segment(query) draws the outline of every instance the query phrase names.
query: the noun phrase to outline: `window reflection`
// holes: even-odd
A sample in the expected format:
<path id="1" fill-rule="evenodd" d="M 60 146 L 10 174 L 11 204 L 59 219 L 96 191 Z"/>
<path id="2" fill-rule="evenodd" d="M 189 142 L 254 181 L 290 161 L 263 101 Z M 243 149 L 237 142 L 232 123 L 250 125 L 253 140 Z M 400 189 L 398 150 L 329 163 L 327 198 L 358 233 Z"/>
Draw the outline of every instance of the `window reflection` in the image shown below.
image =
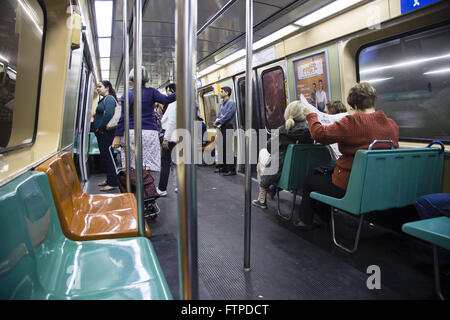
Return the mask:
<path id="1" fill-rule="evenodd" d="M 203 95 L 203 99 L 205 110 L 205 119 L 207 127 L 208 128 L 214 128 L 214 124 L 217 117 L 218 111 L 218 105 L 217 101 L 218 99 L 217 95 L 215 95 L 214 91 L 211 91 L 204 94 Z"/>
<path id="2" fill-rule="evenodd" d="M 262 76 L 263 89 L 264 97 L 264 103 L 266 118 L 266 125 L 269 130 L 277 128 L 284 124 L 284 113 L 286 106 L 286 98 L 285 89 L 283 69 L 279 68 L 274 69 L 276 70 L 265 71 Z"/>
<path id="3" fill-rule="evenodd" d="M 7 72 L 4 71 L 0 73 L 0 148 L 6 147 L 10 139 L 12 126 L 13 112 L 14 103 L 15 81 L 9 77 Z"/>
<path id="4" fill-rule="evenodd" d="M 359 57 L 359 71 L 360 81 L 368 81 L 376 88 L 378 95 L 377 108 L 381 109 L 398 123 L 400 130 L 400 137 L 404 139 L 437 139 L 450 142 L 450 121 L 448 121 L 450 114 L 450 25 L 437 28 L 417 33 L 368 47 L 361 51 Z"/>
<path id="5" fill-rule="evenodd" d="M 13 149 L 18 146 L 32 142 L 35 130 L 35 122 L 37 114 L 39 74 L 40 75 L 44 17 L 42 8 L 38 0 L 18 0 L 16 1 L 0 1 L 0 56 L 0 153 Z"/>

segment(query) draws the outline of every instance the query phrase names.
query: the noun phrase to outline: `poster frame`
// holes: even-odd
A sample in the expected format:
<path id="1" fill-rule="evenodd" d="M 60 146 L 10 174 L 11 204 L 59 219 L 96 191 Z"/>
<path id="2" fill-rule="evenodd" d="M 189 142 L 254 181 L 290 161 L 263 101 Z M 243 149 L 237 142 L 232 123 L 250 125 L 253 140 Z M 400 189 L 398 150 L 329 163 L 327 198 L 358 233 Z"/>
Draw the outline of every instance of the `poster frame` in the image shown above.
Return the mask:
<path id="1" fill-rule="evenodd" d="M 325 58 L 325 71 L 327 83 L 327 100 L 329 101 L 333 100 L 330 98 L 332 97 L 331 93 L 331 86 L 329 70 L 329 66 L 328 49 L 323 49 L 297 58 L 292 60 L 292 66 L 294 82 L 294 86 L 295 98 L 296 100 L 300 100 L 300 97 L 298 96 L 297 87 L 297 79 L 295 67 L 296 63 L 302 60 L 310 59 L 311 58 L 324 54 Z"/>

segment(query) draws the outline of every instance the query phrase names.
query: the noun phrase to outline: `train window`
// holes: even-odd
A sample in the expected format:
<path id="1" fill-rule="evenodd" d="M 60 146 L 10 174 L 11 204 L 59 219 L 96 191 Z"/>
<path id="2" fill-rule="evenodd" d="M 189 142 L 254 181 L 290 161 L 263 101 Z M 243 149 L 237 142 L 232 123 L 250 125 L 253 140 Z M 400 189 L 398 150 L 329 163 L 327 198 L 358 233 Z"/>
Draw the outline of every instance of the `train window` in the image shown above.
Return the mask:
<path id="1" fill-rule="evenodd" d="M 244 78 L 240 78 L 238 82 L 239 107 L 239 109 L 240 119 L 242 124 L 242 128 L 246 128 L 246 121 L 245 123 L 246 117 L 245 118 L 246 104 L 246 94 L 245 96 L 246 79 Z M 257 106 L 255 98 L 256 96 L 255 88 L 253 86 L 253 95 L 252 102 L 253 106 L 252 121 L 252 128 L 257 128 L 257 118 L 258 118 L 256 105 Z"/>
<path id="2" fill-rule="evenodd" d="M 19 0 L 15 1 L 0 1 L 0 8 L 2 15 L 0 22 L 0 153 L 5 152 L 24 146 L 30 145 L 34 142 L 38 111 L 40 77 L 43 47 L 45 17 L 40 1 L 34 0 Z"/>
<path id="3" fill-rule="evenodd" d="M 205 117 L 205 121 L 208 128 L 214 128 L 215 121 L 217 118 L 218 111 L 219 107 L 218 102 L 218 98 L 214 91 L 210 91 L 203 94 L 202 95 L 204 105 Z"/>
<path id="4" fill-rule="evenodd" d="M 284 74 L 282 68 L 278 67 L 277 68 L 264 71 L 262 74 L 262 78 L 264 101 L 264 107 L 266 118 L 266 126 L 268 130 L 275 129 L 279 127 L 284 124 L 284 113 L 286 106 L 286 96 L 284 78 Z"/>
<path id="5" fill-rule="evenodd" d="M 450 139 L 450 85 L 450 25 L 440 27 L 403 36 L 363 48 L 357 58 L 359 64 L 358 73 L 360 81 L 366 81 L 370 83 L 376 88 L 378 95 L 376 107 L 382 110 L 399 124 L 401 140 L 422 141 L 437 139 L 449 143 Z"/>

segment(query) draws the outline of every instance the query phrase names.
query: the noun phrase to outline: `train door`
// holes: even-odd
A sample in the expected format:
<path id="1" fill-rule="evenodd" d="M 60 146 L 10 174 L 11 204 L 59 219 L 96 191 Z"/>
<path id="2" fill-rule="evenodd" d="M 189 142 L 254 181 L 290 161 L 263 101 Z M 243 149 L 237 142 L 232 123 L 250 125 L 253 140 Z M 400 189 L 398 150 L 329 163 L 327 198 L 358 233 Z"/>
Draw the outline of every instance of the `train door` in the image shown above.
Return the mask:
<path id="1" fill-rule="evenodd" d="M 209 87 L 202 88 L 198 90 L 199 104 L 200 114 L 203 119 L 207 129 L 208 141 L 209 142 L 215 139 L 216 134 L 216 130 L 214 126 L 215 121 L 217 117 L 219 108 L 219 96 L 213 86 L 207 86 Z M 215 152 L 215 143 L 210 143 L 204 148 L 204 152 L 210 152 L 212 157 Z M 217 156 L 216 159 L 217 162 Z"/>
<path id="2" fill-rule="evenodd" d="M 245 112 L 246 108 L 245 97 L 245 92 L 246 78 L 244 73 L 240 75 L 236 76 L 234 80 L 236 96 L 237 108 L 238 128 L 245 131 Z M 259 129 L 263 128 L 261 119 L 260 110 L 256 88 L 256 74 L 254 71 L 253 78 L 253 93 L 252 102 L 253 106 L 252 123 L 252 129 L 256 129 L 257 145 L 257 149 L 259 153 L 260 147 L 259 135 L 258 133 Z M 239 150 L 238 154 L 242 156 L 240 163 L 242 163 L 237 166 L 238 172 L 244 173 L 245 167 L 242 160 L 243 159 L 245 144 L 244 146 L 242 142 L 246 140 L 241 137 L 237 140 L 241 142 L 238 146 Z M 252 164 L 251 167 L 252 176 L 256 177 L 256 164 Z"/>
<path id="3" fill-rule="evenodd" d="M 93 76 L 85 59 L 82 65 L 82 70 L 80 82 L 80 91 L 78 103 L 76 124 L 74 142 L 74 161 L 80 176 L 81 183 L 88 180 L 88 167 L 89 137 L 93 92 L 95 85 Z"/>
<path id="4" fill-rule="evenodd" d="M 258 94 L 261 104 L 260 110 L 263 126 L 266 130 L 268 134 L 268 139 L 270 136 L 270 130 L 275 129 L 284 124 L 284 112 L 288 103 L 287 96 L 288 98 L 287 85 L 287 64 L 285 60 L 282 60 L 259 68 L 256 70 L 257 74 Z"/>
<path id="5" fill-rule="evenodd" d="M 84 58 L 83 60 L 81 74 L 80 79 L 79 92 L 77 109 L 74 139 L 74 147 L 73 152 L 74 162 L 80 175 L 80 180 L 83 181 L 85 180 L 85 176 L 83 174 L 82 165 L 82 157 L 83 148 L 82 150 L 83 132 L 83 112 L 85 104 L 86 94 L 86 89 L 88 74 L 86 67 L 86 62 Z"/>

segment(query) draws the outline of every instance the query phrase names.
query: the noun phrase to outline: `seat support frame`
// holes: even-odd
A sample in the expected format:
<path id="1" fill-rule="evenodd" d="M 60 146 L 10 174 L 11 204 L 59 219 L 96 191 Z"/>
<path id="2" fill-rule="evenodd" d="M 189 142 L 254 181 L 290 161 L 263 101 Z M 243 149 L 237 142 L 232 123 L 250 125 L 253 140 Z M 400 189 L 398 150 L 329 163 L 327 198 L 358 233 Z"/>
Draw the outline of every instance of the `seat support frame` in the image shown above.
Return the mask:
<path id="1" fill-rule="evenodd" d="M 435 287 L 436 293 L 441 300 L 445 300 L 445 298 L 442 293 L 440 284 L 439 267 L 439 261 L 438 257 L 437 246 L 435 245 L 433 245 L 433 253 L 434 271 Z"/>
<path id="2" fill-rule="evenodd" d="M 360 235 L 362 229 L 363 219 L 364 215 L 361 214 L 359 219 L 358 228 L 357 228 L 355 240 L 352 249 L 348 248 L 337 242 L 335 228 L 334 213 L 334 209 L 332 206 L 330 210 L 331 215 L 332 229 L 332 235 L 334 244 L 345 251 L 349 253 L 354 253 L 358 250 L 357 249 L 359 243 Z"/>
<path id="3" fill-rule="evenodd" d="M 293 194 L 292 207 L 291 211 L 290 216 L 286 216 L 281 213 L 280 206 L 280 192 L 281 191 L 277 190 L 277 214 L 282 218 L 287 221 L 290 221 L 292 218 L 294 213 L 296 200 L 297 192 L 297 190 L 295 189 Z"/>

